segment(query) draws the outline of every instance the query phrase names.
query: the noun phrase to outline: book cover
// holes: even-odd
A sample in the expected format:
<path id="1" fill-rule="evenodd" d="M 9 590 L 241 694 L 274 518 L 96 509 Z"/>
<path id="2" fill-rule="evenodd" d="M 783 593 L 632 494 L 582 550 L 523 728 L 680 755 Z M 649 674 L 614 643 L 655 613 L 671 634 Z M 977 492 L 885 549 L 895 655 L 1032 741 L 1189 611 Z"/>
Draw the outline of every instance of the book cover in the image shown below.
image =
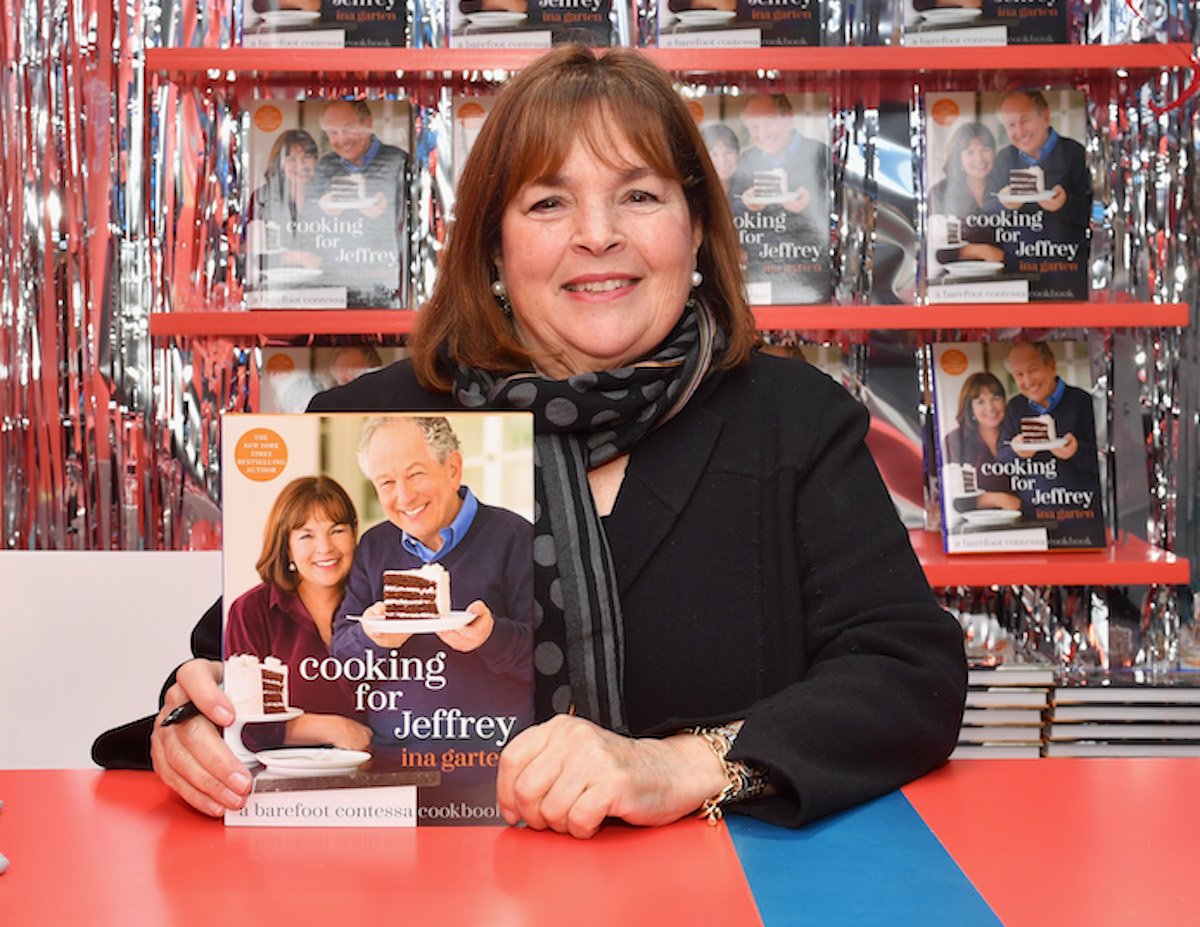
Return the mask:
<path id="1" fill-rule="evenodd" d="M 283 47 L 302 48 L 382 47 L 403 47 L 406 43 L 406 4 L 393 0 L 245 0 L 242 6 L 242 45 L 249 48 Z"/>
<path id="2" fill-rule="evenodd" d="M 298 100 L 257 99 L 250 103 L 246 243 L 246 303 L 248 308 L 394 308 L 404 305 L 407 289 L 407 235 L 409 202 L 410 106 L 406 100 L 311 99 Z"/>
<path id="3" fill-rule="evenodd" d="M 727 192 L 745 259 L 748 299 L 754 305 L 826 303 L 830 298 L 831 273 L 830 196 L 830 111 L 827 93 L 753 93 L 737 95 L 712 95 L 689 100 L 717 174 Z"/>
<path id="4" fill-rule="evenodd" d="M 300 413 L 306 410 L 309 401 L 317 392 L 350 382 L 362 374 L 388 365 L 407 356 L 406 348 L 364 342 L 333 347 L 327 346 L 289 347 L 269 346 L 262 348 L 259 369 L 259 401 L 255 411 L 263 413 Z"/>
<path id="5" fill-rule="evenodd" d="M 1088 268 L 1093 187 L 1084 147 L 1087 137 L 1085 98 L 1080 91 L 1029 89 L 1004 93 L 938 92 L 925 95 L 925 192 L 928 220 L 926 231 L 926 298 L 929 303 L 1013 302 L 1086 300 L 1090 293 Z"/>
<path id="6" fill-rule="evenodd" d="M 225 815 L 230 825 L 395 826 L 502 823 L 494 796 L 500 750 L 532 720 L 532 523 L 533 497 L 532 422 L 528 413 L 475 413 L 442 416 L 330 414 L 279 415 L 229 414 L 222 419 L 223 553 L 225 688 L 238 717 L 225 733 L 228 744 L 251 767 L 255 785 L 244 809 Z"/>
<path id="7" fill-rule="evenodd" d="M 663 0 L 657 7 L 657 45 L 663 48 L 751 48 L 771 46 L 814 46 L 822 44 L 823 22 L 832 12 L 827 5 L 823 12 L 821 0 L 773 0 L 769 4 L 756 0 Z"/>
<path id="8" fill-rule="evenodd" d="M 1068 18 L 1066 0 L 904 0 L 902 44 L 914 46 L 991 46 L 1045 44 L 1064 44 L 1068 42 Z"/>
<path id="9" fill-rule="evenodd" d="M 932 369 L 944 549 L 950 553 L 1104 548 L 1106 541 L 1089 354 L 1086 341 L 1028 342 L 938 343 L 932 346 Z"/>
<path id="10" fill-rule="evenodd" d="M 449 41 L 450 48 L 547 48 L 555 44 L 576 42 L 593 47 L 612 46 L 617 33 L 616 14 L 612 0 L 446 0 L 450 32 Z"/>

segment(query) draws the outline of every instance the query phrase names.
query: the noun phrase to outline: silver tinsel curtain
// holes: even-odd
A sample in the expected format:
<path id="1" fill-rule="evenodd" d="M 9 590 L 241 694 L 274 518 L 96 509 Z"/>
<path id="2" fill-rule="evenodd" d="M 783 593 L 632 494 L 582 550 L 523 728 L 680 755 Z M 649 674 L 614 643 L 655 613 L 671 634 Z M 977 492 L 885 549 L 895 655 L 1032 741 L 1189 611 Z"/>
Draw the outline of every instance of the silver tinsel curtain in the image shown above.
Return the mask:
<path id="1" fill-rule="evenodd" d="M 240 308 L 241 102 L 229 82 L 171 82 L 144 70 L 144 50 L 156 46 L 221 47 L 236 42 L 236 0 L 204 4 L 163 0 L 0 0 L 3 93 L 0 97 L 0 249 L 0 510 L 6 549 L 194 549 L 219 546 L 218 418 L 222 411 L 254 407 L 259 343 L 218 338 L 155 340 L 148 333 L 151 312 Z M 1109 499 L 1111 523 L 1196 560 L 1200 557 L 1200 344 L 1196 315 L 1200 227 L 1200 128 L 1188 70 L 1165 70 L 1147 84 L 1112 75 L 1083 86 L 1089 97 L 1090 149 L 1097 186 L 1093 272 L 1095 294 L 1189 302 L 1194 325 L 1184 330 L 1139 329 L 1094 335 L 1097 383 L 1109 393 Z M 886 109 L 850 78 L 834 87 L 834 137 L 845 184 L 841 184 L 834 289 L 840 300 L 912 300 L 912 270 L 884 280 L 880 247 L 917 255 L 915 215 L 866 191 L 882 189 L 890 178 L 873 176 Z M 1184 40 L 1196 45 L 1196 4 L 1173 0 L 1072 0 L 1077 37 L 1093 41 Z M 887 3 L 846 7 L 840 38 L 856 42 L 896 42 L 898 27 Z M 1177 592 L 1151 589 L 1139 605 L 1169 639 L 1181 617 Z M 872 348 L 859 339 L 848 355 L 860 381 L 870 384 Z M 428 217 L 445 214 L 445 194 L 427 184 L 415 201 Z M 418 112 L 434 132 L 445 116 L 433 97 Z M 1072 597 L 1073 608 L 1100 613 L 1102 594 Z M 1026 611 L 1038 615 L 1051 593 L 1041 590 Z M 416 242 L 414 266 L 431 256 Z M 426 153 L 445 141 L 421 137 Z M 1159 659 L 1173 652 L 1170 640 L 1157 649 Z M 981 90 L 996 75 L 979 74 Z"/>

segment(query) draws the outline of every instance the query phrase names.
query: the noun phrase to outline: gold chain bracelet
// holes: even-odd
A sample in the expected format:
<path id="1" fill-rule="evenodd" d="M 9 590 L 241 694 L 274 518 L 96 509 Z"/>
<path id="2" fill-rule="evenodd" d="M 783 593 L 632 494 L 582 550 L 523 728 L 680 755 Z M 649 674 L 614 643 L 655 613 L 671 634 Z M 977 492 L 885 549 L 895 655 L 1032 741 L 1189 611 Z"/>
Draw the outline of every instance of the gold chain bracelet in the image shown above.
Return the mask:
<path id="1" fill-rule="evenodd" d="M 706 819 L 710 825 L 715 825 L 723 818 L 723 807 L 727 804 L 751 799 L 764 791 L 768 783 L 768 776 L 765 771 L 739 760 L 728 760 L 727 756 L 738 734 L 738 729 L 729 724 L 713 727 L 695 727 L 690 731 L 704 740 L 721 763 L 727 784 L 717 794 L 702 802 L 697 814 Z"/>

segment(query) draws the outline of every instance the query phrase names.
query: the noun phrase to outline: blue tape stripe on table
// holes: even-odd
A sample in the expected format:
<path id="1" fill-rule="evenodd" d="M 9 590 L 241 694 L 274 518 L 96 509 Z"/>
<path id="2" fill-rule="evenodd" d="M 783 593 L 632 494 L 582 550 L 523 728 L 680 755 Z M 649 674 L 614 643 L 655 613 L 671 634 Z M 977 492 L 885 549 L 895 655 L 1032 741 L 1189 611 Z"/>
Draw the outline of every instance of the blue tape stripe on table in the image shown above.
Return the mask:
<path id="1" fill-rule="evenodd" d="M 729 830 L 765 927 L 885 924 L 889 927 L 955 925 L 998 927 L 1001 922 L 903 795 L 897 792 L 797 830 L 784 829 L 735 814 L 727 816 Z"/>

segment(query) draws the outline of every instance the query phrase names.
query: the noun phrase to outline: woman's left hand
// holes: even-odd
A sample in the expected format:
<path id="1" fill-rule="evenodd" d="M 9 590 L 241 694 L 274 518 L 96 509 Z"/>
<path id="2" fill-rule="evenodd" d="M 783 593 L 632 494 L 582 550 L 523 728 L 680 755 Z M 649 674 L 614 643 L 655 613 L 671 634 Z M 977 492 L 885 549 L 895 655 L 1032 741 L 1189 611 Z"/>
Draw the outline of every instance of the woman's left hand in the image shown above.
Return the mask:
<path id="1" fill-rule="evenodd" d="M 507 823 L 514 824 L 522 820 L 532 829 L 550 829 L 584 839 L 594 835 L 608 816 L 637 825 L 667 824 L 692 812 L 727 785 L 721 764 L 704 739 L 687 732 L 660 739 L 624 737 L 578 717 L 559 715 L 520 733 L 502 752 L 497 779 L 497 800 Z"/>

